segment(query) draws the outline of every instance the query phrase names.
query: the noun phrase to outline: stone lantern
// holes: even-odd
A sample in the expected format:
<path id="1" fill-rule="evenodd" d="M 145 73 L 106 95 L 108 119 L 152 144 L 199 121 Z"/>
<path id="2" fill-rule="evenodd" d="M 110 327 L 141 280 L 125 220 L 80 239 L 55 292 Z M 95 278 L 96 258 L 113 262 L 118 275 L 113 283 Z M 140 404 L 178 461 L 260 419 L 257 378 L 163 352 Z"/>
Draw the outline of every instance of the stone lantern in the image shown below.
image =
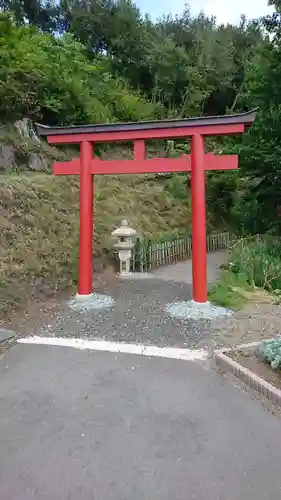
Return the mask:
<path id="1" fill-rule="evenodd" d="M 118 250 L 119 254 L 120 264 L 120 274 L 125 275 L 130 274 L 130 264 L 132 253 L 133 247 L 134 249 L 136 232 L 133 228 L 129 227 L 127 220 L 122 220 L 121 225 L 111 233 L 112 237 L 117 238 L 117 243 L 114 244 L 114 247 Z"/>

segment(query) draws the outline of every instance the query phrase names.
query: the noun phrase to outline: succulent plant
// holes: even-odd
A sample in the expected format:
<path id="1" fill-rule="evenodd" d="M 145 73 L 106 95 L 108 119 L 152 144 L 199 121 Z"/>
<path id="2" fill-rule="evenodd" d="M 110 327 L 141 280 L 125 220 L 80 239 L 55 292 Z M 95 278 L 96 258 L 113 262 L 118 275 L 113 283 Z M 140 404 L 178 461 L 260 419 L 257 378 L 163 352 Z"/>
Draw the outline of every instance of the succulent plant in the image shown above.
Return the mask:
<path id="1" fill-rule="evenodd" d="M 266 360 L 271 366 L 274 370 L 280 370 L 281 372 L 281 336 L 275 339 L 273 339 L 267 340 L 263 342 L 261 348 L 260 346 L 259 352 L 264 360 Z"/>

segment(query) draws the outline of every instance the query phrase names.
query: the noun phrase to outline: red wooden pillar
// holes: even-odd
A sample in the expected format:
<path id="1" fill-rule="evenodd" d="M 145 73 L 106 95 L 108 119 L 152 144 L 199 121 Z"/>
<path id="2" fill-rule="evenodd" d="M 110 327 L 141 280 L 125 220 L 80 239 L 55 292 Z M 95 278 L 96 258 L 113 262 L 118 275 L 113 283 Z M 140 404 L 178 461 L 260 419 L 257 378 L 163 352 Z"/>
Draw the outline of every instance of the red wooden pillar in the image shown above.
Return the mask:
<path id="1" fill-rule="evenodd" d="M 80 238 L 79 261 L 79 272 L 78 295 L 90 295 L 92 292 L 92 257 L 93 221 L 93 177 L 91 172 L 92 150 L 92 143 L 85 141 L 83 141 L 80 146 L 80 163 L 81 167 L 80 176 Z"/>
<path id="2" fill-rule="evenodd" d="M 192 136 L 191 142 L 191 184 L 192 206 L 192 263 L 193 285 L 193 301 L 203 303 L 207 302 L 207 267 L 206 244 L 206 212 L 205 189 L 204 154 L 204 138 L 200 134 Z"/>

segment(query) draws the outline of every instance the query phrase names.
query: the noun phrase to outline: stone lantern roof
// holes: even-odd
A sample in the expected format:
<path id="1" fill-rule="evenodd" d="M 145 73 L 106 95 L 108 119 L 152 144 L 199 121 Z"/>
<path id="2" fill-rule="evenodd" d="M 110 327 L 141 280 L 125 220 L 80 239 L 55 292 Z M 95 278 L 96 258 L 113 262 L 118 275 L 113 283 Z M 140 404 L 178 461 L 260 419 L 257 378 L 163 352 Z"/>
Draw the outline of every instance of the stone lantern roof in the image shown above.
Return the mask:
<path id="1" fill-rule="evenodd" d="M 131 238 L 131 237 L 136 235 L 136 230 L 135 230 L 129 226 L 128 221 L 124 219 L 124 220 L 121 221 L 121 225 L 111 233 L 113 237 L 118 237 L 116 238 L 124 237 Z"/>

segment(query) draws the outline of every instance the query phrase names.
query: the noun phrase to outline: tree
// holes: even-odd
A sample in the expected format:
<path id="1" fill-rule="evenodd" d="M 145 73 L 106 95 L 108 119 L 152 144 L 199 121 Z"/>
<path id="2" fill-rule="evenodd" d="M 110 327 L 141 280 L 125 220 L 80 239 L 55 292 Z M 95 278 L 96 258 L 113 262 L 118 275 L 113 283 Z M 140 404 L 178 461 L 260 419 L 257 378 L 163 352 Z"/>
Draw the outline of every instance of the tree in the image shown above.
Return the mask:
<path id="1" fill-rule="evenodd" d="M 258 117 L 252 129 L 242 140 L 237 149 L 240 155 L 242 166 L 242 172 L 247 181 L 247 192 L 245 196 L 245 204 L 252 200 L 253 214 L 253 219 L 258 216 L 258 222 L 255 224 L 259 232 L 268 229 L 281 234 L 280 206 L 281 194 L 281 167 L 280 163 L 281 151 L 281 25 L 280 21 L 281 1 L 273 2 L 278 10 L 272 16 L 264 19 L 264 24 L 273 36 L 273 40 L 265 39 L 257 48 L 254 59 L 248 66 L 246 76 L 246 83 L 244 95 L 245 104 L 249 107 L 259 107 Z"/>
<path id="2" fill-rule="evenodd" d="M 39 28 L 44 32 L 52 32 L 57 29 L 60 11 L 59 5 L 53 0 L 0 0 L 0 12 L 11 12 L 17 24 L 22 25 L 30 24 Z"/>

